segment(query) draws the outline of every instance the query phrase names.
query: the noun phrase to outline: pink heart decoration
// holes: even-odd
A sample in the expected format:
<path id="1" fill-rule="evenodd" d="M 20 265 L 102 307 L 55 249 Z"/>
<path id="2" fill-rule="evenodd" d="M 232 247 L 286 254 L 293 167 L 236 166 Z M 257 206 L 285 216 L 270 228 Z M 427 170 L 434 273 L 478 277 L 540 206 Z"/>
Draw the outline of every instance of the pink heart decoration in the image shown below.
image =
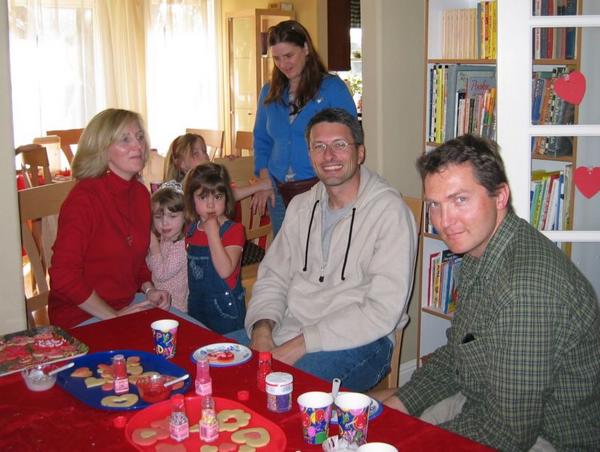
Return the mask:
<path id="1" fill-rule="evenodd" d="M 584 75 L 578 71 L 574 71 L 555 80 L 554 87 L 556 94 L 565 101 L 576 105 L 580 104 L 584 96 L 586 89 L 586 80 Z"/>
<path id="2" fill-rule="evenodd" d="M 581 194 L 587 198 L 590 198 L 600 191 L 600 167 L 589 168 L 584 166 L 576 168 L 574 175 L 574 182 Z"/>

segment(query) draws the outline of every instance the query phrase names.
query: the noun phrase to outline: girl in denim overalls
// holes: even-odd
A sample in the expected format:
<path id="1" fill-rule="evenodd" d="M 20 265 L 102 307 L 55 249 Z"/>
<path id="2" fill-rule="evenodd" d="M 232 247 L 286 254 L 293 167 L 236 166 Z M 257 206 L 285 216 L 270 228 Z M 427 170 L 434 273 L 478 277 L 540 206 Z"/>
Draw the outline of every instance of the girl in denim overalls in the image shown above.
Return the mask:
<path id="1" fill-rule="evenodd" d="M 186 244 L 188 263 L 188 314 L 195 318 L 211 329 L 222 334 L 243 328 L 246 310 L 243 291 L 240 278 L 240 266 L 243 247 L 245 240 L 243 226 L 230 220 L 234 214 L 234 200 L 227 171 L 222 165 L 211 163 L 204 163 L 189 171 L 184 180 L 185 215 L 190 224 L 186 233 Z"/>

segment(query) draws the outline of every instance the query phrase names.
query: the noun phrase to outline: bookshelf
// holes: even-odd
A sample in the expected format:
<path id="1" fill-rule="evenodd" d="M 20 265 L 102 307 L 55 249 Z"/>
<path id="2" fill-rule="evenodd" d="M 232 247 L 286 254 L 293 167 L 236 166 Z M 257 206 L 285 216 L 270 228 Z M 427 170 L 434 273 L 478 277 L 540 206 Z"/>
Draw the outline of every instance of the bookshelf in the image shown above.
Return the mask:
<path id="1" fill-rule="evenodd" d="M 560 28 L 527 28 L 531 46 L 521 46 L 530 52 L 528 59 L 530 89 L 527 95 L 532 97 L 529 111 L 520 110 L 517 115 L 525 125 L 550 125 L 546 135 L 531 135 L 528 157 L 504 153 L 517 214 L 534 222 L 533 182 L 548 177 L 546 220 L 538 218 L 538 229 L 547 231 L 554 230 L 568 231 L 572 229 L 576 196 L 571 172 L 577 163 L 578 137 L 557 133 L 560 139 L 558 145 L 553 130 L 565 124 L 578 124 L 579 108 L 571 105 L 571 112 L 553 116 L 548 114 L 535 121 L 533 110 L 535 104 L 534 91 L 536 73 L 547 73 L 540 76 L 551 79 L 550 87 L 562 73 L 581 70 L 581 28 L 569 28 L 566 21 Z M 496 44 L 492 44 L 492 51 L 481 56 L 482 42 L 477 47 L 479 52 L 473 52 L 473 42 L 463 46 L 472 50 L 468 57 L 460 58 L 448 53 L 449 44 L 443 41 L 449 37 L 444 30 L 450 17 L 468 14 L 481 16 L 482 1 L 478 0 L 428 0 L 426 22 L 427 59 L 425 63 L 426 90 L 425 95 L 425 111 L 423 120 L 424 152 L 457 135 L 456 121 L 457 117 L 456 103 L 448 100 L 457 93 L 456 84 L 447 80 L 461 67 L 474 72 L 469 76 L 476 77 L 479 70 L 488 78 L 491 72 L 497 73 Z M 420 301 L 417 348 L 418 364 L 422 364 L 422 359 L 446 342 L 445 332 L 453 316 L 432 300 L 433 291 L 431 280 L 436 274 L 432 257 L 446 249 L 444 244 L 430 227 L 425 213 L 420 243 L 422 259 L 420 278 Z M 582 10 L 583 0 L 533 0 L 519 9 L 523 18 L 537 15 L 572 15 Z M 490 112 L 493 126 L 485 135 L 498 141 L 506 152 L 508 140 L 499 139 L 496 128 L 498 100 L 494 91 L 494 102 Z M 431 72 L 441 67 L 445 70 L 443 85 L 447 92 L 442 92 L 442 101 L 435 101 L 440 77 L 436 80 Z M 550 92 L 546 101 L 558 110 L 560 101 L 554 93 Z M 524 63 L 523 52 L 518 50 L 519 58 L 504 58 L 510 65 Z M 515 77 L 503 75 L 503 86 L 512 88 Z M 497 26 L 490 25 L 492 43 L 497 43 Z M 562 243 L 562 249 L 570 256 L 571 243 Z M 512 168 L 520 165 L 519 178 L 515 179 Z M 542 142 L 546 149 L 555 149 L 555 152 L 540 152 Z M 470 13 L 448 13 L 452 11 L 469 9 Z M 493 11 L 489 19 L 497 19 L 497 11 Z M 504 64 L 505 74 L 514 72 Z M 528 168 L 528 177 L 523 174 L 522 167 Z M 481 37 L 481 29 L 476 28 L 476 36 Z M 535 140 L 541 140 L 536 153 Z M 557 204 L 553 208 L 549 199 L 554 199 Z M 524 204 L 526 195 L 528 199 L 526 213 Z M 518 109 L 527 103 L 520 100 Z M 472 39 L 468 33 L 462 39 Z M 506 99 L 499 93 L 500 102 Z M 440 114 L 441 107 L 442 119 L 434 117 Z M 464 28 L 468 21 L 457 28 Z M 461 44 L 453 44 L 455 50 Z M 565 140 L 569 140 L 569 146 L 565 146 Z M 527 158 L 526 166 L 521 161 Z M 438 133 L 441 126 L 443 134 Z M 567 49 L 567 31 L 569 44 Z M 550 75 L 554 71 L 554 80 Z M 493 88 L 501 84 L 494 83 Z M 494 76 L 499 81 L 501 76 Z"/>

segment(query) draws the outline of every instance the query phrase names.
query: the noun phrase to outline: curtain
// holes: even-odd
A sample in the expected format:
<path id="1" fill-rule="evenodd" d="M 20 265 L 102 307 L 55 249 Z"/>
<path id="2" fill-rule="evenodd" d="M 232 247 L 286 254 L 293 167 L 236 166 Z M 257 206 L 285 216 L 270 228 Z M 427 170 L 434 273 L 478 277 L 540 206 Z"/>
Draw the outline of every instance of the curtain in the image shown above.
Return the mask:
<path id="1" fill-rule="evenodd" d="M 146 120 L 152 146 L 165 153 L 170 142 L 188 127 L 203 128 L 219 128 L 217 38 L 214 0 L 8 0 L 11 75 L 13 95 L 13 114 L 16 145 L 31 143 L 34 137 L 45 135 L 46 130 L 84 127 L 92 116 L 106 107 L 125 108 L 139 112 Z"/>
<path id="2" fill-rule="evenodd" d="M 145 44 L 144 15 L 145 0 L 101 0 L 95 2 L 95 14 L 96 22 L 100 31 L 98 35 L 104 65 L 105 93 L 107 101 L 107 106 L 122 108 L 138 112 L 147 119 L 146 103 L 145 58 L 146 53 Z"/>
<path id="3" fill-rule="evenodd" d="M 31 143 L 34 137 L 45 135 L 47 129 L 82 128 L 89 118 L 105 105 L 103 92 L 97 90 L 94 83 L 101 69 L 99 60 L 94 57 L 94 26 L 92 16 L 92 2 L 88 0 L 70 0 L 67 4 L 59 0 L 8 0 L 11 79 L 12 86 L 14 135 L 16 145 Z"/>
<path id="4" fill-rule="evenodd" d="M 156 0 L 151 2 L 148 18 L 148 50 L 146 64 L 147 95 L 148 103 L 148 126 L 151 132 L 152 145 L 164 156 L 172 139 L 184 133 L 186 128 L 218 129 L 220 124 L 219 117 L 219 93 L 218 86 L 219 74 L 215 25 L 215 6 L 213 0 Z"/>

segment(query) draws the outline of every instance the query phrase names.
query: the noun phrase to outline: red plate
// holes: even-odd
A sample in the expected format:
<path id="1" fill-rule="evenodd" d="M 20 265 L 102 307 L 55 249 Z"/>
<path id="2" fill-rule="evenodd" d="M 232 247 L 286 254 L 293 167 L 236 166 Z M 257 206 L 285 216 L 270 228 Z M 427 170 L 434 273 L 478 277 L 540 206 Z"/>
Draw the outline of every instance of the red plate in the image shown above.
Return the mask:
<path id="1" fill-rule="evenodd" d="M 198 451 L 201 446 L 208 443 L 201 441 L 197 432 L 192 434 L 182 443 L 178 443 L 170 438 L 158 441 L 151 445 L 143 447 L 133 442 L 132 437 L 133 431 L 139 428 L 150 428 L 153 421 L 157 421 L 169 417 L 171 408 L 169 399 L 152 405 L 136 413 L 128 422 L 125 429 L 125 435 L 128 442 L 141 451 L 154 451 L 158 443 L 172 445 L 183 444 L 187 450 Z M 262 452 L 279 452 L 285 449 L 287 442 L 285 435 L 281 428 L 269 420 L 241 403 L 224 398 L 214 397 L 217 412 L 226 409 L 241 409 L 251 415 L 250 422 L 245 428 L 263 427 L 270 433 L 270 442 L 265 446 L 257 449 Z M 201 396 L 185 397 L 186 409 L 190 425 L 197 424 L 199 420 L 201 408 Z M 224 442 L 233 443 L 230 438 L 233 432 L 220 432 L 218 440 L 209 444 L 216 446 Z"/>

